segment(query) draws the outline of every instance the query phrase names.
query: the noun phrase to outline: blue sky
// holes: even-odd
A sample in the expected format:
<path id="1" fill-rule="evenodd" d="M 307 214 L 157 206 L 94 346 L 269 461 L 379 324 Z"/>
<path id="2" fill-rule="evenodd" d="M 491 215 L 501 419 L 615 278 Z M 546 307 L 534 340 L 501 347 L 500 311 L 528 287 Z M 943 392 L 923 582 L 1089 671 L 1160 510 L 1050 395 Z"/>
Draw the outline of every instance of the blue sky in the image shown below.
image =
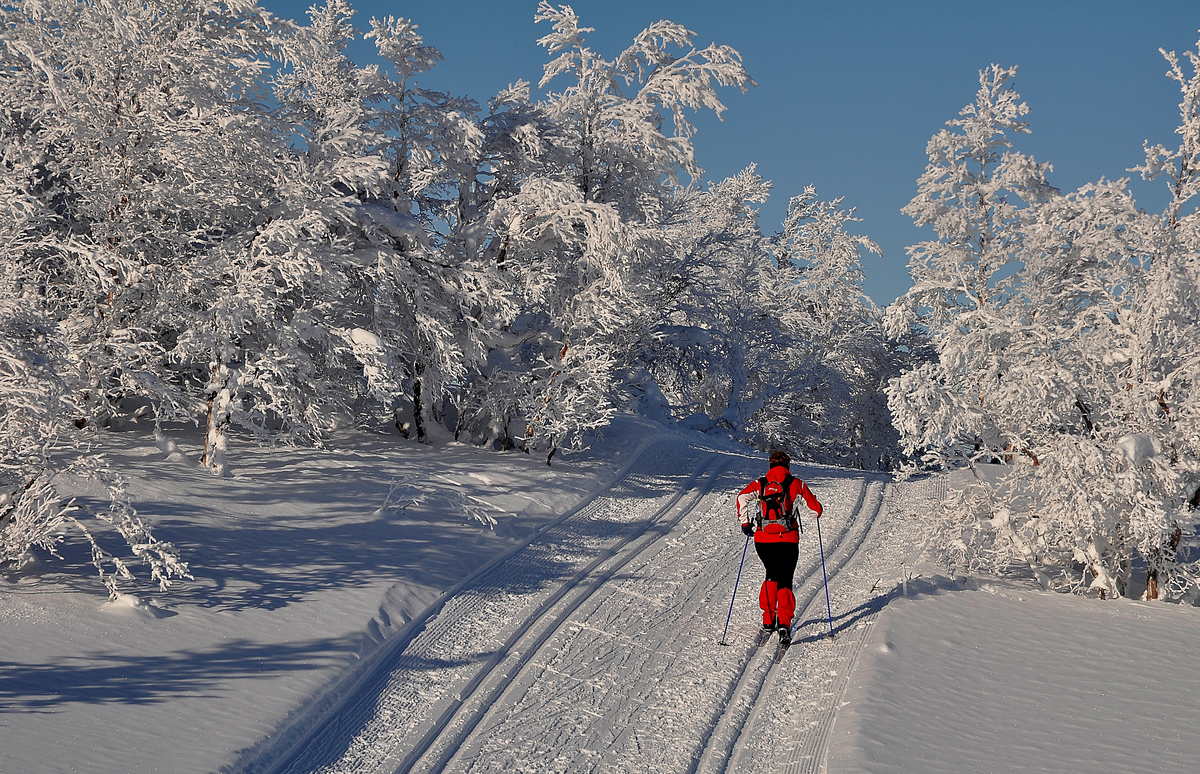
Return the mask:
<path id="1" fill-rule="evenodd" d="M 758 86 L 745 95 L 728 88 L 721 96 L 728 108 L 722 123 L 707 115 L 698 119 L 697 157 L 709 180 L 726 177 L 753 163 L 774 185 L 774 196 L 761 207 L 760 225 L 767 234 L 780 229 L 788 200 L 811 182 L 822 199 L 842 198 L 863 219 L 856 228 L 876 241 L 885 254 L 865 260 L 866 290 L 879 304 L 889 303 L 909 288 L 905 247 L 928 236 L 899 211 L 915 194 L 915 181 L 924 169 L 926 141 L 975 97 L 979 70 L 993 63 L 1020 66 L 1015 86 L 1030 107 L 1031 134 L 1018 139 L 1016 149 L 1055 165 L 1050 181 L 1065 192 L 1101 178 L 1132 176 L 1125 170 L 1143 161 L 1142 140 L 1174 146 L 1180 94 L 1158 49 L 1194 51 L 1200 28 L 1200 1 L 1144 2 L 781 2 L 581 0 L 570 3 L 586 26 L 597 28 L 587 39 L 590 46 L 610 59 L 652 22 L 668 18 L 696 32 L 695 44 L 722 43 L 738 49 Z M 536 84 L 548 57 L 535 41 L 550 28 L 533 24 L 536 0 L 442 0 L 430 3 L 380 0 L 351 0 L 361 30 L 372 16 L 400 15 L 417 23 L 426 43 L 441 50 L 446 59 L 420 80 L 420 85 L 474 98 L 481 103 L 520 77 Z M 1143 183 L 1135 177 L 1130 186 L 1143 209 L 1160 212 L 1167 200 L 1164 182 Z M 310 3 L 291 0 L 259 0 L 271 12 L 301 21 Z M 372 47 L 362 44 L 351 52 L 358 63 L 371 61 Z"/>

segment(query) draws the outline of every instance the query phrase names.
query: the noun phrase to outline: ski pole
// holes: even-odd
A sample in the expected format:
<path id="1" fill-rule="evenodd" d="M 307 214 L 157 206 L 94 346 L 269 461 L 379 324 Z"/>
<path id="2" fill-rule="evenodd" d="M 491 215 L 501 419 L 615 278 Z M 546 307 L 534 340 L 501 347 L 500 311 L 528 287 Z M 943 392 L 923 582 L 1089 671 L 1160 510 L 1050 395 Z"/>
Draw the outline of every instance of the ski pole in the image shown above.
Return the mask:
<path id="1" fill-rule="evenodd" d="M 725 646 L 729 645 L 726 639 L 729 624 L 731 619 L 733 607 L 737 589 L 740 582 L 740 577 L 744 563 L 744 561 L 750 540 L 750 535 L 747 535 L 736 580 L 731 600 L 729 612 L 723 635 L 719 644 Z"/>
<path id="2" fill-rule="evenodd" d="M 821 535 L 820 522 L 819 516 L 816 520 L 818 529 L 818 536 L 821 558 L 824 583 L 827 602 L 827 610 L 829 625 L 829 637 L 834 638 L 832 623 L 832 618 L 827 576 L 825 565 Z"/>

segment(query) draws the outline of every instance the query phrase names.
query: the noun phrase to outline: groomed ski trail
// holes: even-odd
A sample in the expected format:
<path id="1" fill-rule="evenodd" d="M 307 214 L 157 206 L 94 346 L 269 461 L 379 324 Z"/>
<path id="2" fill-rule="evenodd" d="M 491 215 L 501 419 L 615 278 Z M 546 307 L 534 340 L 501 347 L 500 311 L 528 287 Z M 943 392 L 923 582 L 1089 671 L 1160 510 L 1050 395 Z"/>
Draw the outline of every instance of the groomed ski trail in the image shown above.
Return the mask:
<path id="1" fill-rule="evenodd" d="M 838 568 L 829 575 L 834 638 L 828 638 L 829 624 L 823 592 L 806 606 L 784 662 L 787 669 L 773 669 L 726 770 L 732 772 L 776 771 L 791 774 L 816 774 L 826 771 L 829 735 L 852 669 L 877 615 L 889 602 L 908 592 L 906 579 L 912 576 L 911 568 L 924 551 L 931 512 L 945 496 L 943 479 L 934 477 L 899 483 L 872 482 L 874 516 L 864 523 L 870 528 L 853 543 L 844 544 L 832 559 Z"/>
<path id="2" fill-rule="evenodd" d="M 413 772 L 580 771 L 688 771 L 699 758 L 705 737 L 721 713 L 731 686 L 746 665 L 746 649 L 756 627 L 746 631 L 746 623 L 757 620 L 758 560 L 749 556 L 736 611 L 740 647 L 717 646 L 743 542 L 732 513 L 733 496 L 751 478 L 761 474 L 762 461 L 736 458 L 688 511 L 678 515 L 672 528 L 661 538 L 642 547 L 625 561 L 623 570 L 602 586 L 527 659 L 524 667 L 466 729 L 444 741 L 442 752 L 417 761 Z M 838 541 L 862 505 L 862 479 L 836 471 L 799 468 L 808 479 L 819 481 L 829 499 L 842 504 L 841 515 L 832 519 Z"/>
<path id="3" fill-rule="evenodd" d="M 839 658 L 847 673 L 874 612 L 890 598 L 894 573 L 862 611 L 848 608 L 860 594 L 857 577 L 880 573 L 879 561 L 863 561 L 862 554 L 896 529 L 880 517 L 904 499 L 881 475 L 793 465 L 826 506 L 822 526 L 838 640 L 821 640 L 828 627 L 815 526 L 807 522 L 795 581 L 800 624 L 785 660 L 773 665 L 775 640 L 754 652 L 761 565 L 749 551 L 726 647 L 718 646 L 743 542 L 732 515 L 733 494 L 763 470 L 762 459 L 707 449 L 674 437 L 645 447 L 618 480 L 515 552 L 469 579 L 429 620 L 359 682 L 354 691 L 287 748 L 287 755 L 263 756 L 236 771 L 298 774 L 308 772 L 665 771 L 817 771 L 844 681 L 831 680 L 825 667 Z M 898 561 L 885 550 L 884 565 Z"/>

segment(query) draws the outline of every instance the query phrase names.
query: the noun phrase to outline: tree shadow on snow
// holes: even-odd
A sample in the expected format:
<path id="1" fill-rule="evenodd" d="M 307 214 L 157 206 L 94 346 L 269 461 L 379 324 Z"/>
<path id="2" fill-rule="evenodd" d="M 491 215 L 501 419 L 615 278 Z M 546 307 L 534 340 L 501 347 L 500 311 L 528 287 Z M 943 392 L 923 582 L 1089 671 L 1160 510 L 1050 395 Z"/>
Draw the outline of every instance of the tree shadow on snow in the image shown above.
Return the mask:
<path id="1" fill-rule="evenodd" d="M 403 476 L 404 468 L 371 453 L 335 452 L 337 468 L 319 451 L 290 449 L 287 455 L 258 454 L 244 461 L 236 478 L 216 479 L 203 470 L 160 460 L 141 459 L 139 465 L 172 482 L 188 498 L 185 503 L 135 502 L 135 507 L 152 520 L 156 537 L 175 544 L 196 579 L 176 581 L 162 602 L 231 611 L 283 608 L 319 592 L 375 583 L 382 579 L 402 580 L 434 588 L 450 588 L 500 553 L 530 537 L 535 529 L 506 524 L 500 533 L 464 515 L 455 499 L 454 470 L 421 485 L 424 499 L 418 506 L 384 508 L 391 482 Z M 48 580 L 77 592 L 99 590 L 88 547 L 82 537 L 71 536 L 59 546 L 60 557 L 43 561 Z M 605 495 L 619 499 L 641 500 L 674 492 L 689 476 L 686 471 L 675 476 L 631 476 Z M 571 520 L 570 529 L 577 538 L 587 541 L 615 537 L 643 522 L 585 518 Z M 503 502 L 529 502 L 519 478 L 510 484 L 465 482 L 462 493 Z M 523 574 L 512 591 L 524 591 L 562 578 L 570 570 L 567 563 L 545 555 L 537 572 Z M 128 557 L 129 551 L 115 531 L 95 529 L 96 541 L 117 557 Z M 156 594 L 145 569 L 132 564 L 138 582 L 124 584 L 124 591 Z M 98 511 L 108 504 L 82 496 L 79 503 Z M 237 502 L 240 513 L 234 516 L 220 509 L 226 503 Z M 220 498 L 205 497 L 216 481 L 223 492 Z M 307 512 L 295 518 L 287 511 L 297 503 Z M 283 492 L 262 487 L 261 480 L 274 480 Z M 520 514 L 496 514 L 507 521 L 521 519 Z"/>
<path id="2" fill-rule="evenodd" d="M 226 681 L 248 678 L 269 678 L 321 668 L 343 659 L 353 642 L 353 636 L 286 643 L 263 643 L 240 639 L 206 650 L 180 650 L 165 654 L 137 655 L 97 653 L 66 657 L 50 663 L 29 664 L 0 661 L 0 714 L 11 712 L 54 712 L 55 707 L 73 703 L 142 705 L 181 696 L 199 699 L 217 698 L 228 689 Z"/>

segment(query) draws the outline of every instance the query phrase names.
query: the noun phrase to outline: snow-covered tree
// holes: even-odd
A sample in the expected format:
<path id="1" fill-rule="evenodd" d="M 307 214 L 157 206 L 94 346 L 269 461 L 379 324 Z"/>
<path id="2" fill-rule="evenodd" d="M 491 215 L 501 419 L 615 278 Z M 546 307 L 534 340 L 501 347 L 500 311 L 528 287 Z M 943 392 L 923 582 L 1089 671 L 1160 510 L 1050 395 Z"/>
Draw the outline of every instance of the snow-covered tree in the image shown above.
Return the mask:
<path id="1" fill-rule="evenodd" d="M 392 64 L 393 74 L 381 76 L 379 91 L 387 99 L 377 110 L 379 128 L 387 135 L 381 150 L 389 161 L 389 199 L 376 202 L 366 201 L 363 209 L 385 227 L 368 235 L 380 258 L 376 270 L 376 318 L 383 342 L 403 376 L 401 392 L 411 403 L 416 435 L 423 438 L 426 419 L 448 423 L 440 408 L 462 398 L 462 387 L 500 330 L 513 320 L 516 309 L 494 256 L 485 250 L 488 219 L 497 199 L 498 169 L 523 157 L 509 139 L 527 125 L 520 90 L 492 102 L 490 114 L 480 120 L 478 105 L 472 100 L 420 88 L 414 78 L 441 60 L 441 53 L 424 43 L 411 22 L 390 17 L 371 21 L 371 33 L 381 56 Z"/>
<path id="2" fill-rule="evenodd" d="M 796 407 L 789 431 L 772 442 L 795 451 L 801 457 L 871 469 L 885 469 L 894 465 L 897 439 L 881 392 L 891 371 L 892 354 L 882 332 L 880 311 L 863 290 L 864 276 L 861 259 L 864 252 L 879 253 L 879 248 L 868 238 L 849 234 L 847 224 L 857 220 L 851 211 L 841 209 L 841 198 L 830 202 L 820 201 L 811 185 L 800 195 L 792 198 L 781 234 L 776 241 L 778 267 L 768 294 L 777 299 L 776 315 L 793 344 L 788 349 L 789 360 L 806 365 L 803 378 L 792 381 L 798 388 L 784 401 Z"/>
<path id="3" fill-rule="evenodd" d="M 701 189 L 682 190 L 672 203 L 670 223 L 679 259 L 661 264 L 659 313 L 634 349 L 636 365 L 652 377 L 677 417 L 703 413 L 720 429 L 756 447 L 781 446 L 801 458 L 875 468 L 894 464 L 896 440 L 878 390 L 892 360 L 882 335 L 878 311 L 862 289 L 861 251 L 875 249 L 869 239 L 849 235 L 845 225 L 854 217 L 834 203 L 818 201 L 812 187 L 793 199 L 784 231 L 771 241 L 760 232 L 755 204 L 765 200 L 771 187 L 750 167 L 733 177 Z M 688 424 L 706 424 L 696 416 Z"/>
<path id="4" fill-rule="evenodd" d="M 695 33 L 672 21 L 659 21 L 636 35 L 633 44 L 609 61 L 585 45 L 584 34 L 595 30 L 580 26 L 578 17 L 569 6 L 554 7 L 546 0 L 540 2 L 535 21 L 551 23 L 553 30 L 538 41 L 555 58 L 547 64 L 539 86 L 545 87 L 563 75 L 569 80 L 562 92 L 551 92 L 541 107 L 557 130 L 552 138 L 558 154 L 552 175 L 577 187 L 585 201 L 614 204 L 622 218 L 654 224 L 682 171 L 697 180 L 701 174 L 691 141 L 695 128 L 688 120 L 688 111 L 711 110 L 719 117 L 726 110 L 717 93 L 717 86 L 737 87 L 744 93 L 754 83 L 742 65 L 740 53 L 728 46 L 714 44 L 699 50 L 692 45 Z"/>
<path id="5" fill-rule="evenodd" d="M 13 278 L 13 267 L 7 266 L 0 277 L 0 401 L 0 563 L 18 560 L 32 545 L 50 549 L 59 539 L 56 532 L 62 521 L 62 507 L 52 485 L 53 472 L 51 454 L 56 444 L 63 414 L 62 401 L 66 386 L 55 371 L 65 360 L 63 347 L 52 320 L 39 313 L 37 300 L 22 294 Z"/>
<path id="6" fill-rule="evenodd" d="M 1003 392 L 1008 383 L 998 377 L 1015 365 L 1004 358 L 1008 332 L 997 320 L 1009 297 L 1007 278 L 1016 270 L 1022 206 L 1041 201 L 1054 193 L 1044 178 L 1048 167 L 1009 150 L 1008 132 L 1027 133 L 1028 125 L 1019 119 L 1029 111 L 1009 83 L 1016 70 L 994 66 L 982 72 L 976 102 L 960 111 L 961 118 L 947 123 L 959 131 L 943 130 L 932 138 L 927 148 L 929 163 L 918 183 L 918 195 L 904 209 L 920 226 L 933 225 L 938 237 L 909 248 L 913 288 L 888 308 L 887 325 L 889 335 L 904 335 L 915 323 L 929 332 L 938 351 L 938 360 L 906 373 L 888 386 L 889 404 L 908 453 L 923 452 L 931 462 L 950 464 L 1004 454 L 1012 443 L 992 424 L 993 391 Z"/>
<path id="7" fill-rule="evenodd" d="M 513 439 L 526 450 L 545 450 L 549 460 L 558 449 L 576 446 L 587 431 L 606 424 L 612 412 L 615 370 L 626 358 L 623 335 L 653 304 L 659 290 L 648 283 L 654 262 L 673 255 L 662 221 L 682 171 L 697 177 L 687 110 L 724 110 L 715 88 L 752 85 L 736 52 L 726 46 L 691 47 L 694 34 L 677 24 L 659 21 L 635 37 L 634 44 L 612 60 L 602 58 L 584 44 L 585 29 L 571 7 L 540 3 L 535 20 L 551 22 L 554 30 L 539 41 L 555 58 L 546 66 L 541 87 L 564 75 L 569 84 L 536 106 L 538 117 L 551 130 L 537 134 L 541 150 L 527 156 L 533 164 L 516 182 L 518 190 L 497 203 L 489 216 L 491 253 L 512 279 L 522 310 L 507 341 L 490 352 L 488 362 L 473 381 L 467 403 L 475 413 L 468 423 L 475 432 Z M 506 429 L 515 422 L 523 426 L 515 434 Z M 532 125 L 526 123 L 525 140 L 530 140 Z"/>
<path id="8" fill-rule="evenodd" d="M 210 300 L 194 306 L 195 314 L 174 352 L 181 362 L 191 361 L 205 369 L 204 395 L 207 433 L 204 462 L 219 471 L 224 467 L 225 430 L 233 424 L 264 436 L 271 429 L 312 441 L 347 417 L 354 390 L 347 390 L 351 345 L 340 332 L 370 294 L 353 292 L 356 192 L 382 193 L 388 164 L 375 150 L 383 135 L 372 127 L 363 100 L 372 88 L 368 77 L 345 56 L 344 49 L 354 38 L 349 6 L 340 0 L 322 6 L 309 9 L 310 25 L 291 29 L 277 41 L 283 71 L 273 75 L 279 146 L 273 150 L 273 177 L 262 189 L 267 205 L 241 241 L 229 245 L 191 278 L 196 286 L 218 289 Z M 194 295 L 195 288 L 187 287 L 182 295 Z"/>
<path id="9" fill-rule="evenodd" d="M 913 319 L 927 327 L 937 350 L 937 360 L 906 372 L 889 384 L 889 402 L 906 448 L 942 465 L 969 465 L 978 483 L 949 501 L 941 537 L 946 557 L 963 568 L 991 570 L 1022 562 L 1048 587 L 1094 591 L 1105 597 L 1126 595 L 1135 557 L 1147 565 L 1148 598 L 1157 598 L 1168 583 L 1181 595 L 1191 573 L 1175 568 L 1180 539 L 1192 527 L 1181 509 L 1196 471 L 1196 458 L 1181 439 L 1195 432 L 1184 407 L 1192 400 L 1197 363 L 1193 345 L 1197 332 L 1197 284 L 1186 249 L 1179 249 L 1170 209 L 1161 221 L 1139 211 L 1121 182 L 1090 185 L 1063 197 L 1045 185 L 1044 168 L 1016 154 L 993 155 L 995 174 L 978 179 L 944 161 L 953 145 L 944 132 L 930 143 L 931 164 L 908 211 L 921 223 L 934 223 L 942 240 L 912 248 L 915 288 L 891 313 L 890 323 L 898 328 Z M 1012 119 L 1026 109 L 993 87 L 1012 73 L 993 68 L 973 109 L 964 110 L 964 136 L 976 116 L 992 116 L 993 128 L 975 129 L 982 139 L 1025 125 Z M 996 198 L 997 189 L 1018 195 L 1024 208 Z M 955 181 L 970 181 L 970 186 L 946 188 Z"/>
<path id="10" fill-rule="evenodd" d="M 258 210 L 263 181 L 270 176 L 270 133 L 264 130 L 260 84 L 278 24 L 253 4 L 191 3 L 86 3 L 75 0 L 18 3 L 4 9 L 3 53 L 6 76 L 0 83 L 6 189 L 15 190 L 29 217 L 23 237 L 3 245 L 4 259 L 23 266 L 21 280 L 39 288 L 49 314 L 62 322 L 75 372 L 68 380 L 81 419 L 103 420 L 117 410 L 123 396 L 149 396 L 166 405 L 180 403 L 179 392 L 161 378 L 163 358 L 171 337 L 157 325 L 159 291 L 217 243 L 242 229 Z"/>
<path id="11" fill-rule="evenodd" d="M 1200 350 L 1195 343 L 1200 337 L 1200 215 L 1197 211 L 1197 197 L 1200 193 L 1200 41 L 1195 51 L 1185 52 L 1192 70 L 1189 76 L 1175 53 L 1160 50 L 1170 65 L 1167 76 L 1179 84 L 1181 94 L 1178 148 L 1146 145 L 1146 163 L 1138 169 L 1147 179 L 1166 178 L 1172 196 L 1160 220 L 1161 226 L 1144 289 L 1135 306 L 1135 316 L 1128 328 L 1137 335 L 1129 348 L 1128 374 L 1137 391 L 1125 390 L 1129 399 L 1150 410 L 1157 438 L 1163 446 L 1161 513 L 1155 514 L 1163 529 L 1143 537 L 1139 550 L 1146 557 L 1149 577 L 1147 596 L 1154 599 L 1162 589 L 1173 595 L 1200 599 L 1200 560 L 1185 567 L 1174 567 L 1183 534 L 1196 550 L 1196 511 L 1200 506 Z M 1187 505 L 1179 508 L 1181 497 Z"/>
<path id="12" fill-rule="evenodd" d="M 175 578 L 192 576 L 173 545 L 159 540 L 129 502 L 122 478 L 109 468 L 102 456 L 77 449 L 67 433 L 72 429 L 65 401 L 67 386 L 59 374 L 67 369 L 66 350 L 57 324 L 41 309 L 41 300 L 15 280 L 15 266 L 7 265 L 0 274 L 0 566 L 21 562 L 32 547 L 52 552 L 72 527 L 91 544 L 93 563 L 113 599 L 120 594 L 121 582 L 135 578 L 125 560 L 102 548 L 89 527 L 79 518 L 88 513 L 111 526 L 123 537 L 136 557 L 151 566 L 151 576 L 164 591 Z M 110 501 L 107 509 L 90 510 L 59 495 L 59 478 L 67 474 L 98 479 L 107 486 Z"/>
<path id="13" fill-rule="evenodd" d="M 758 407 L 751 398 L 769 385 L 759 379 L 768 376 L 754 366 L 762 354 L 774 353 L 773 338 L 778 334 L 755 297 L 768 259 L 767 242 L 759 227 L 757 205 L 767 199 L 771 187 L 752 166 L 734 176 L 702 188 L 692 187 L 678 191 L 671 201 L 666 221 L 676 247 L 673 260 L 657 262 L 652 280 L 658 289 L 655 310 L 644 326 L 637 326 L 632 363 L 653 379 L 679 418 L 702 413 L 731 431 L 741 433 L 747 419 Z"/>

